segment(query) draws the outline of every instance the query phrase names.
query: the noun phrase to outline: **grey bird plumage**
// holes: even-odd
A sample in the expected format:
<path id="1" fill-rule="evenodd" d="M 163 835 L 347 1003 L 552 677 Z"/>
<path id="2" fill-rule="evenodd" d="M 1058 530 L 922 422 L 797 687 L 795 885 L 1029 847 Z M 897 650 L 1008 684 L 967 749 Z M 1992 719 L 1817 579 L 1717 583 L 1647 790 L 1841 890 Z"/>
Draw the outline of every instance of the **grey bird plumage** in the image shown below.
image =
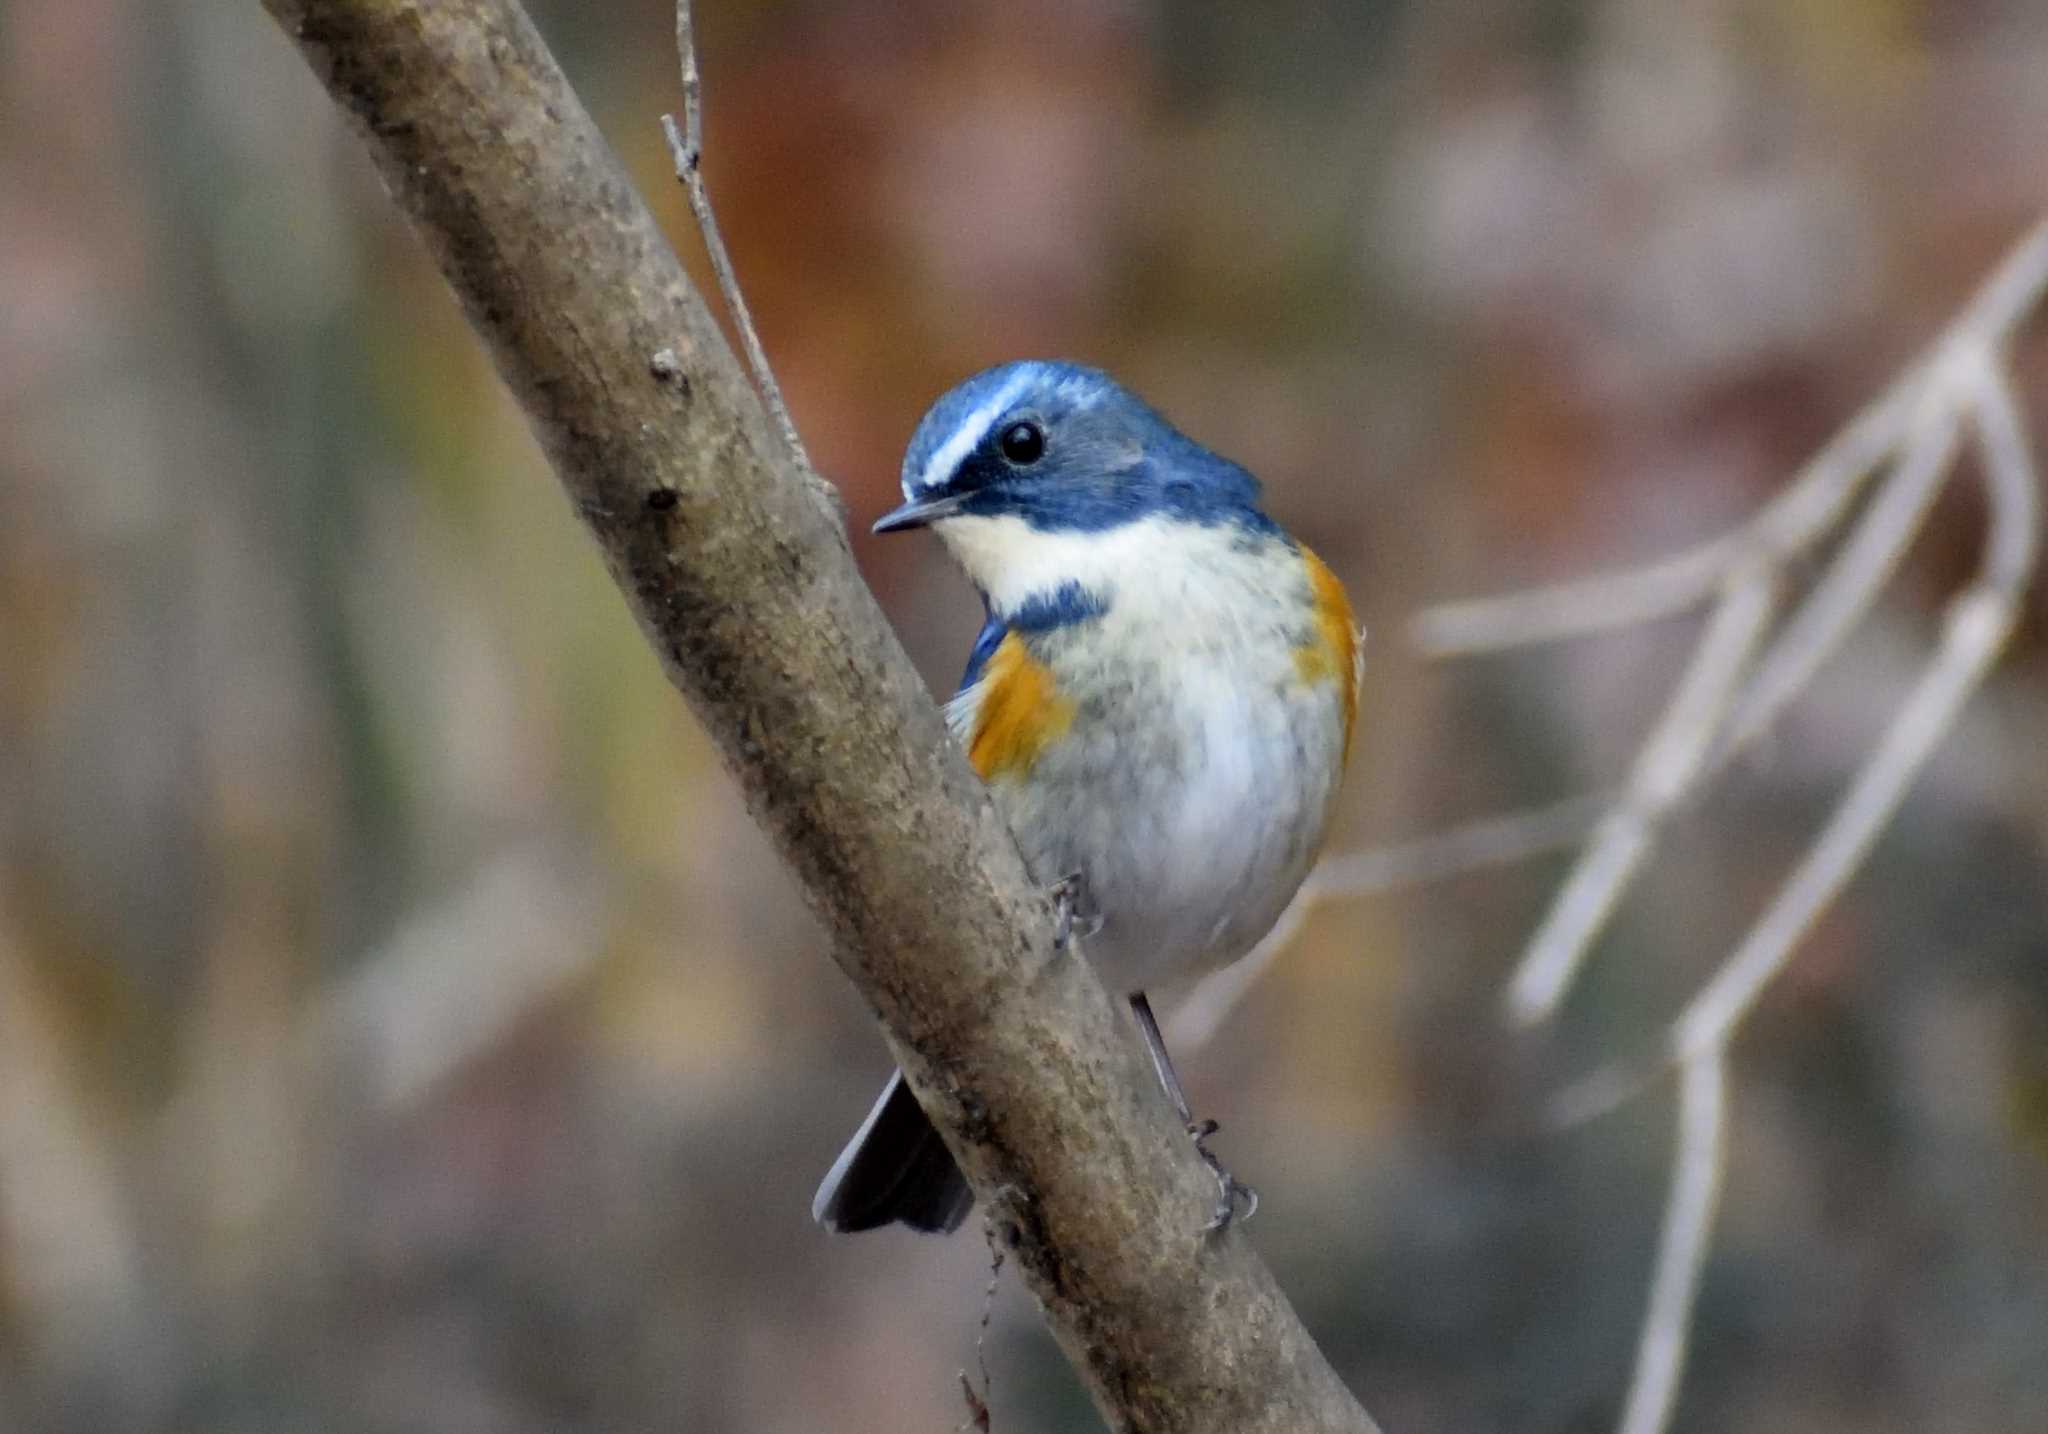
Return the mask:
<path id="1" fill-rule="evenodd" d="M 1264 513 L 1251 475 L 1196 444 L 1102 374 L 1070 365 L 1020 362 L 980 374 L 937 402 L 914 435 L 904 466 L 905 505 L 876 524 L 879 531 L 930 525 L 981 592 L 989 617 L 947 716 L 1039 880 L 1049 885 L 1077 873 L 1093 929 L 1080 946 L 1113 990 L 1134 994 L 1198 976 L 1244 956 L 1276 922 L 1310 868 L 1334 804 L 1350 735 L 1358 672 L 1349 607 L 1330 572 Z M 966 1185 L 897 1074 L 819 1189 L 813 1215 L 830 1229 L 855 1230 L 895 1221 L 923 1230 L 955 1229 L 971 1204 Z"/>

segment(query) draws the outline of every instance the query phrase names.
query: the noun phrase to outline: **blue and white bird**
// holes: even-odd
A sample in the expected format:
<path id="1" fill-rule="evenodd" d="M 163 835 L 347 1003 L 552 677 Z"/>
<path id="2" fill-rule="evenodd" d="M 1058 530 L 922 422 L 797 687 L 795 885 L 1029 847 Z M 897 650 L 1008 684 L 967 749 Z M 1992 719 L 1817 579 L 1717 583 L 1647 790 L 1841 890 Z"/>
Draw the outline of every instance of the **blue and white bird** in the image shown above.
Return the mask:
<path id="1" fill-rule="evenodd" d="M 1102 372 L 1066 363 L 1024 360 L 981 372 L 940 398 L 915 430 L 901 471 L 905 503 L 875 523 L 876 533 L 929 526 L 983 596 L 988 615 L 946 716 L 1040 882 L 1060 885 L 1084 916 L 1082 948 L 1108 986 L 1129 996 L 1163 1081 L 1188 1116 L 1144 992 L 1211 972 L 1245 955 L 1273 926 L 1310 869 L 1334 807 L 1354 728 L 1363 651 L 1344 589 L 1328 568 L 1263 512 L 1255 478 L 1192 440 Z M 898 1221 L 926 1232 L 956 1229 L 973 1203 L 969 1187 L 898 1073 L 819 1187 L 812 1214 L 827 1229 L 856 1232 Z M 1239 1187 L 1201 1147 L 1220 1179 L 1219 1223 L 1228 1219 Z"/>

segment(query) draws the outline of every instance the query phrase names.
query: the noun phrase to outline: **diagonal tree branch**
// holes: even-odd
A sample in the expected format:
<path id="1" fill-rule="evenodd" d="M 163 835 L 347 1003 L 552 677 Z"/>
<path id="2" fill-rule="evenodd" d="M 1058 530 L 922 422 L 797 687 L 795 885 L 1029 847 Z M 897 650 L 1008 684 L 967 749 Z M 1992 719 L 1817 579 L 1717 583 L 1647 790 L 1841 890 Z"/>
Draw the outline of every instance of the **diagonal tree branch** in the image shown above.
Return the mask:
<path id="1" fill-rule="evenodd" d="M 872 1005 L 916 1092 L 966 1171 L 1104 1415 L 1118 1430 L 1372 1430 L 1239 1231 L 1202 1235 L 1214 1186 L 1147 1073 L 1119 1013 L 1084 962 L 1054 953 L 1049 909 L 857 573 L 831 504 L 793 464 L 698 296 L 516 0 L 264 0 L 368 146 L 390 190 L 424 239 L 520 404 L 643 628 L 833 935 L 838 962 Z"/>

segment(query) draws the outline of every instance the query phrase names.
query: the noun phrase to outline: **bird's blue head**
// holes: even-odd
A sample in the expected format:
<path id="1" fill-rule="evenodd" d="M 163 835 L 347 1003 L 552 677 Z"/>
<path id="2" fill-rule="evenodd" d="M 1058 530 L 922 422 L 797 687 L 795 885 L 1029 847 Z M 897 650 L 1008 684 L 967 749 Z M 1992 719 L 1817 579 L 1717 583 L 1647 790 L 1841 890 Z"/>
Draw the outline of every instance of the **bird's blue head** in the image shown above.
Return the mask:
<path id="1" fill-rule="evenodd" d="M 905 503 L 874 523 L 875 533 L 932 526 L 986 595 L 997 600 L 1030 569 L 1105 545 L 1091 540 L 1132 534 L 1140 524 L 1190 525 L 1261 534 L 1278 532 L 1259 507 L 1259 484 L 1248 472 L 1191 440 L 1100 370 L 1053 361 L 1018 361 L 980 372 L 938 399 L 911 437 L 901 474 Z"/>

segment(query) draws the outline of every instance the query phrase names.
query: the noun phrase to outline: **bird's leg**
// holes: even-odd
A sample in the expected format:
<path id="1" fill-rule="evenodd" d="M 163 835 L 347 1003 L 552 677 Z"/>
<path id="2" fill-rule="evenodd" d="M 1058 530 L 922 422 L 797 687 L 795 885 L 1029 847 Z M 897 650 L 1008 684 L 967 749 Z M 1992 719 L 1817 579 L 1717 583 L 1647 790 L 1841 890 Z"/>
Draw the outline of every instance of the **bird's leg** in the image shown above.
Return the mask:
<path id="1" fill-rule="evenodd" d="M 1206 1146 L 1206 1139 L 1219 1131 L 1218 1123 L 1212 1119 L 1197 1121 L 1193 1115 L 1145 993 L 1137 992 L 1128 997 L 1159 1081 L 1172 1101 L 1190 1136 L 1194 1139 L 1195 1148 L 1216 1179 L 1219 1197 L 1211 1220 L 1203 1233 L 1221 1231 L 1236 1218 L 1238 1198 L 1246 1200 L 1243 1218 L 1249 1220 L 1257 1211 L 1259 1200 L 1256 1190 L 1237 1179 Z"/>
<path id="2" fill-rule="evenodd" d="M 1078 936 L 1084 940 L 1096 934 L 1102 927 L 1103 917 L 1089 905 L 1085 873 L 1075 872 L 1067 875 L 1047 890 L 1053 903 L 1055 919 L 1055 949 L 1065 949 L 1072 937 Z"/>

